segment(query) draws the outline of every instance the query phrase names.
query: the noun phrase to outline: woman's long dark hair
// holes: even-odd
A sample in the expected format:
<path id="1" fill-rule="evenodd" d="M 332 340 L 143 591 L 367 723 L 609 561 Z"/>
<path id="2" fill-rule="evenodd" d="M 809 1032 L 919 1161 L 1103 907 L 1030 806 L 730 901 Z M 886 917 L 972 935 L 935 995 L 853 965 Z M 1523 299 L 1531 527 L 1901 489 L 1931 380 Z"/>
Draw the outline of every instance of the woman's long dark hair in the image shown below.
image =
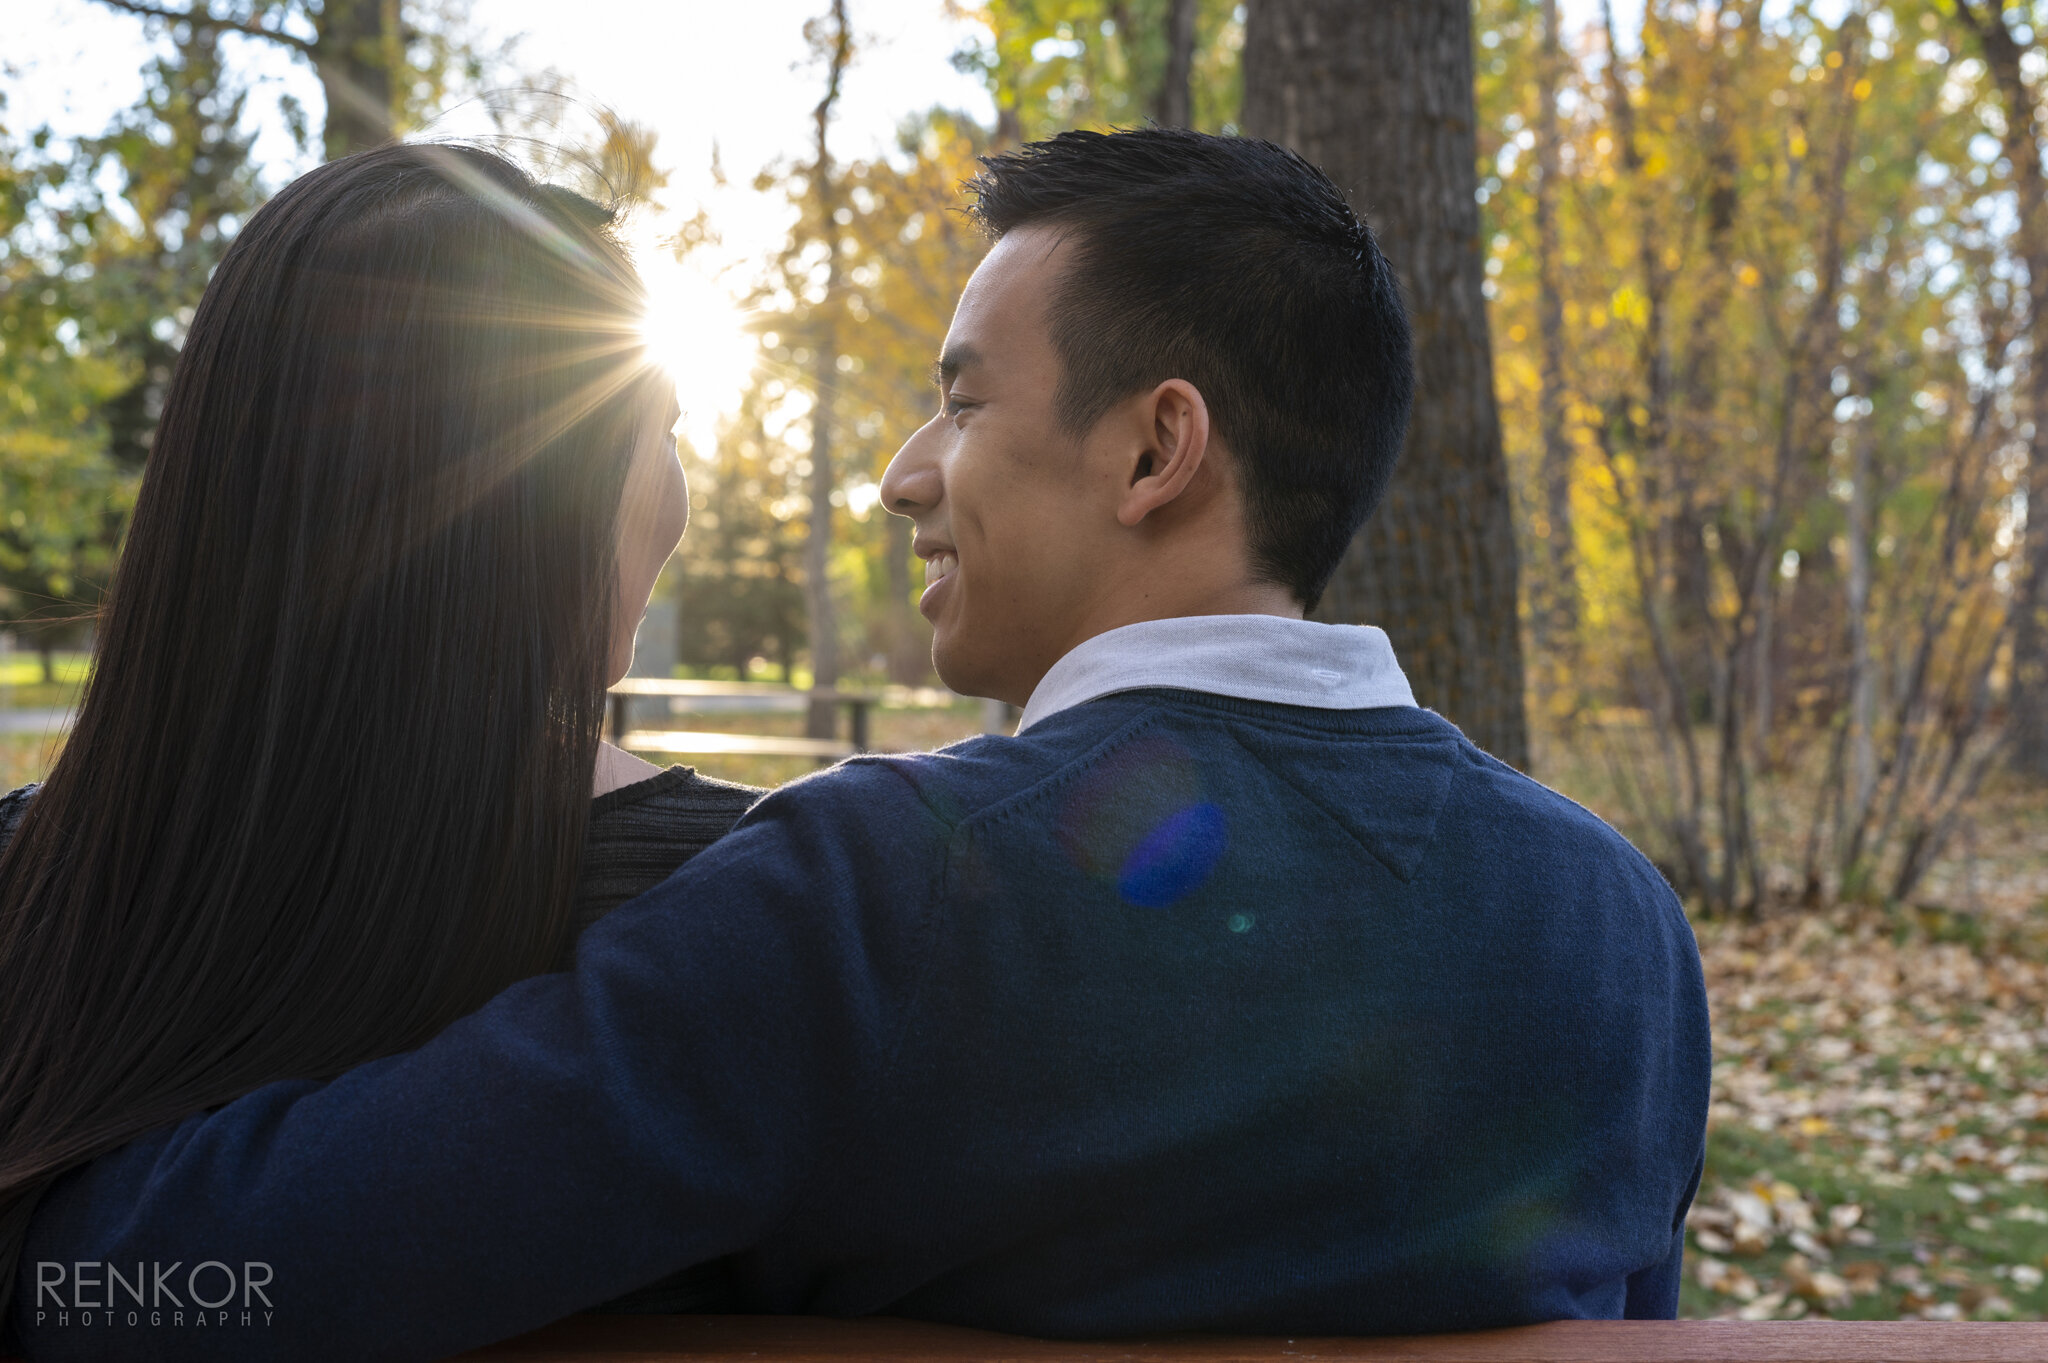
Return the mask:
<path id="1" fill-rule="evenodd" d="M 571 903 L 599 736 L 617 587 L 615 526 L 629 462 L 655 393 L 635 333 L 642 292 L 604 210 L 474 148 L 397 145 L 326 165 L 293 183 L 251 218 L 204 292 L 172 380 L 73 733 L 0 860 L 0 1319 L 36 1198 L 57 1175 L 143 1133 L 284 1077 L 322 1077 L 416 1045 L 516 980 L 558 966 L 574 936 Z"/>

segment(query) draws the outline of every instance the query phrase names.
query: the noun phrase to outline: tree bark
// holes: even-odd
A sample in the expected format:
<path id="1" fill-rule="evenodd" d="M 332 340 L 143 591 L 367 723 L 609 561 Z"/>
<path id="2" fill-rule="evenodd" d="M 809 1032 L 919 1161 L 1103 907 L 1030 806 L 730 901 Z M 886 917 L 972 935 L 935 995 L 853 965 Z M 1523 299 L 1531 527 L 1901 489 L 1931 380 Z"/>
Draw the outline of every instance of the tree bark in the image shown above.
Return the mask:
<path id="1" fill-rule="evenodd" d="M 1163 127 L 1191 127 L 1193 123 L 1192 92 L 1192 68 L 1196 37 L 1196 0 L 1169 0 L 1167 15 L 1167 62 L 1154 112 L 1155 120 Z"/>
<path id="2" fill-rule="evenodd" d="M 1865 829 L 1875 800 L 1878 778 L 1875 734 L 1877 711 L 1876 675 L 1870 647 L 1868 618 L 1872 583 L 1873 492 L 1872 445 L 1875 439 L 1867 418 L 1860 418 L 1851 439 L 1851 490 L 1847 527 L 1848 567 L 1845 586 L 1850 648 L 1848 746 L 1849 809 L 1836 832 L 1842 843 L 1839 868 L 1845 889 L 1862 890 L 1851 884 L 1861 864 Z"/>
<path id="3" fill-rule="evenodd" d="M 393 102 L 392 72 L 404 60 L 399 0 L 326 0 L 314 21 L 317 40 L 310 53 L 327 102 L 323 141 L 325 154 L 330 160 L 388 143 L 396 136 Z"/>
<path id="4" fill-rule="evenodd" d="M 1548 694 L 1567 698 L 1577 675 L 1578 593 L 1571 495 L 1572 450 L 1566 426 L 1559 235 L 1556 218 L 1561 139 L 1556 99 L 1562 66 L 1558 0 L 1543 0 L 1539 104 L 1535 134 L 1538 169 L 1535 200 L 1538 290 L 1540 469 L 1548 533 L 1543 542 L 1547 559 L 1541 609 L 1534 613 Z"/>
<path id="5" fill-rule="evenodd" d="M 101 0 L 110 7 L 137 16 L 189 23 L 201 18 L 211 26 L 258 38 L 295 50 L 312 62 L 327 104 L 323 135 L 324 155 L 330 160 L 385 144 L 396 136 L 392 75 L 406 60 L 401 0 L 328 0 L 310 17 L 316 35 L 311 41 L 248 19 L 214 18 L 205 0 L 193 0 L 183 5 L 153 3 L 149 0 Z"/>
<path id="6" fill-rule="evenodd" d="M 824 289 L 816 309 L 818 323 L 813 336 L 813 408 L 811 414 L 809 521 L 805 557 L 805 588 L 814 688 L 823 691 L 837 686 L 840 668 L 836 611 L 829 580 L 833 489 L 832 430 L 837 396 L 839 348 L 836 321 L 841 285 L 840 227 L 836 220 L 841 198 L 828 142 L 829 129 L 852 50 L 845 0 L 832 0 L 828 24 L 820 22 L 814 40 L 827 66 L 827 90 L 813 112 L 816 158 L 810 179 L 819 235 L 826 247 Z M 837 705 L 831 699 L 814 699 L 808 709 L 806 735 L 830 739 L 836 731 Z"/>
<path id="7" fill-rule="evenodd" d="M 2025 387 L 2033 430 L 2028 443 L 2027 489 L 2029 512 L 2023 548 L 2024 564 L 2016 588 L 2009 709 L 2010 763 L 2016 771 L 2035 782 L 2048 782 L 2048 181 L 2040 151 L 2041 128 L 2034 91 L 2025 74 L 2024 56 L 2036 44 L 2021 45 L 1997 0 L 1956 0 L 1957 16 L 1976 38 L 2003 103 L 2006 128 L 2004 143 L 2017 205 L 2016 243 L 2027 267 L 2030 352 Z"/>
<path id="8" fill-rule="evenodd" d="M 1382 506 L 1348 551 L 1319 612 L 1324 619 L 1376 623 L 1390 634 L 1419 700 L 1459 724 L 1475 742 L 1514 766 L 1526 766 L 1528 749 L 1517 606 L 1517 564 L 1483 290 L 1470 13 L 1466 0 L 1412 0 L 1396 5 L 1362 5 L 1353 0 L 1253 0 L 1243 56 L 1245 132 L 1292 146 L 1331 175 L 1367 215 L 1406 289 L 1414 330 L 1418 390 L 1404 453 Z"/>
<path id="9" fill-rule="evenodd" d="M 911 524 L 902 516 L 888 515 L 884 521 L 884 544 L 888 606 L 884 616 L 890 682 L 913 686 L 924 682 L 930 670 L 929 646 L 921 637 L 913 595 Z"/>

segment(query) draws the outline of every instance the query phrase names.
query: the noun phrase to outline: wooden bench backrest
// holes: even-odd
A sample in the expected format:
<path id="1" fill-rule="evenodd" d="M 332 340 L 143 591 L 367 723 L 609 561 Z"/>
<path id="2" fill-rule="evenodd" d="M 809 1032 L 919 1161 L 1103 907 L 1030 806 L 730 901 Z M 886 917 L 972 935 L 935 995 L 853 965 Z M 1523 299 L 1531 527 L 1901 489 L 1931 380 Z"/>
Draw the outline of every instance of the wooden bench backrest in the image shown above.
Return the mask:
<path id="1" fill-rule="evenodd" d="M 1296 1338 L 1193 1335 L 1114 1341 L 1051 1341 L 892 1318 L 845 1320 L 798 1316 L 619 1316 L 585 1315 L 460 1356 L 458 1363 L 897 1363 L 1643 1363 L 2041 1363 L 2048 1358 L 2048 1323 L 1910 1322 L 1572 1321 L 1478 1333 L 1388 1338 Z"/>
<path id="2" fill-rule="evenodd" d="M 842 1320 L 797 1316 L 581 1316 L 464 1356 L 463 1363 L 610 1363 L 688 1360 L 692 1363 L 990 1363 L 1266 1363 L 1279 1360 L 1348 1363 L 1687 1363 L 2048 1363 L 2048 1323 L 1753 1321 L 1564 1322 L 1480 1333 L 1371 1339 L 1186 1336 L 1106 1342 L 1046 1341 L 893 1318 Z"/>

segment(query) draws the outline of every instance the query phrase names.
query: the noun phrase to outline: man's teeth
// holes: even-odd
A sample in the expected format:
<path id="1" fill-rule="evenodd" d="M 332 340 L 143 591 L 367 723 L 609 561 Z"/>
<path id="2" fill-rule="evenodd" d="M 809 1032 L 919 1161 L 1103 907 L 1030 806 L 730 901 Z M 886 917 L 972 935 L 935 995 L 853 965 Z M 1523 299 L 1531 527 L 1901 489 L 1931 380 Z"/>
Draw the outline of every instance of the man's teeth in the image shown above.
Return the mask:
<path id="1" fill-rule="evenodd" d="M 940 552 L 927 559 L 925 565 L 925 584 L 929 586 L 947 576 L 957 568 L 958 562 L 957 555 L 950 552 Z"/>

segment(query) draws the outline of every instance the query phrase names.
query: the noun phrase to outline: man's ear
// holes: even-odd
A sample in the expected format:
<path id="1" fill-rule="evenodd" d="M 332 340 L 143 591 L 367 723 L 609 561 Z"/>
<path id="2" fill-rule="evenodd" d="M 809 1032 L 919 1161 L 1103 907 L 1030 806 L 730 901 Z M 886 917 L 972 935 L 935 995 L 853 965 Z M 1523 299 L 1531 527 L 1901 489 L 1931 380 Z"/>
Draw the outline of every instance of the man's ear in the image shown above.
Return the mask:
<path id="1" fill-rule="evenodd" d="M 1191 484 L 1206 458 L 1210 437 L 1210 417 L 1204 398 L 1193 385 L 1181 379 L 1168 379 L 1140 401 L 1139 415 L 1142 425 L 1142 444 L 1130 468 L 1127 484 L 1118 503 L 1117 518 L 1124 527 L 1135 527 L 1148 515 L 1180 497 Z"/>

